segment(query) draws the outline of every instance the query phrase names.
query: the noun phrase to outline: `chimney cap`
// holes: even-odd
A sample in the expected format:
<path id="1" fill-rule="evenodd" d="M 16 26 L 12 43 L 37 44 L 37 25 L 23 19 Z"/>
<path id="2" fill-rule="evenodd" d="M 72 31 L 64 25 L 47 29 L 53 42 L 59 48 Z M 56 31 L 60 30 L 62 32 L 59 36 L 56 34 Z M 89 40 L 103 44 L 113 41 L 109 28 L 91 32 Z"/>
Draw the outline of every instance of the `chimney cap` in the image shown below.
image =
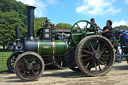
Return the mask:
<path id="1" fill-rule="evenodd" d="M 27 6 L 27 9 L 35 9 L 37 7 L 33 6 Z"/>

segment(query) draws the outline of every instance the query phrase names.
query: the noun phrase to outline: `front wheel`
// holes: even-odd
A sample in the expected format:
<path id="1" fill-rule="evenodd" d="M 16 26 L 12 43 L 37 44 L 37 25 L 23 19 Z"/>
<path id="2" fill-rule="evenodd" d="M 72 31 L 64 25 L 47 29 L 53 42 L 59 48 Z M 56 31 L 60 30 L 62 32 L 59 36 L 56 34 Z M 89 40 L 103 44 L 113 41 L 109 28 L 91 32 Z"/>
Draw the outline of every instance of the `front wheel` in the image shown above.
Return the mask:
<path id="1" fill-rule="evenodd" d="M 17 57 L 14 68 L 16 75 L 22 80 L 26 81 L 35 80 L 39 78 L 42 74 L 44 70 L 45 66 L 43 59 L 40 55 L 34 52 L 25 52 L 23 53 Z"/>
<path id="2" fill-rule="evenodd" d="M 75 56 L 75 58 L 77 65 L 81 71 L 89 76 L 102 76 L 108 73 L 112 67 L 114 63 L 115 59 L 115 55 L 113 47 L 110 41 L 106 38 L 100 35 L 91 35 L 86 37 L 82 40 L 81 40 L 76 49 Z"/>

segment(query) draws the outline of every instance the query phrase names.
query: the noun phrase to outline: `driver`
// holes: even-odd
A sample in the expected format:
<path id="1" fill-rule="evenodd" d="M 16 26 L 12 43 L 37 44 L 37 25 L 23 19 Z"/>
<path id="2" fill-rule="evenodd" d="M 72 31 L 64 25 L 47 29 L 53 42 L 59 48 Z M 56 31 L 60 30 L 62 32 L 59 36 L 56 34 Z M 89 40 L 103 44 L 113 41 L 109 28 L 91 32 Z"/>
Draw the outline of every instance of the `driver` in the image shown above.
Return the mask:
<path id="1" fill-rule="evenodd" d="M 93 18 L 91 18 L 90 22 L 91 20 L 91 22 L 95 27 L 98 33 L 98 30 L 99 26 L 97 26 L 96 22 L 95 24 L 95 19 Z M 93 32 L 94 30 L 93 26 L 92 25 L 88 28 L 90 32 Z"/>

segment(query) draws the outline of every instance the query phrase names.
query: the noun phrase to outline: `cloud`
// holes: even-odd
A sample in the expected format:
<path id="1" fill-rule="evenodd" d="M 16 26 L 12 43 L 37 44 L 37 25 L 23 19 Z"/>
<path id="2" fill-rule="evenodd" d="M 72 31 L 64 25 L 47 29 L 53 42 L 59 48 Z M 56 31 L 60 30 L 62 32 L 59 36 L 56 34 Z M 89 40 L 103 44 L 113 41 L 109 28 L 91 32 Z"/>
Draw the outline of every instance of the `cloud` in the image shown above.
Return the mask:
<path id="1" fill-rule="evenodd" d="M 127 5 L 128 4 L 128 0 L 126 0 Z"/>
<path id="2" fill-rule="evenodd" d="M 117 21 L 113 22 L 113 23 L 112 27 L 114 27 L 122 25 L 128 25 L 128 21 L 122 20 L 118 22 Z"/>
<path id="3" fill-rule="evenodd" d="M 82 5 L 77 7 L 76 10 L 77 13 L 79 13 L 87 15 L 103 15 L 101 16 L 106 15 L 107 15 L 110 14 L 108 15 L 113 14 L 111 15 L 121 12 L 121 9 L 116 9 L 113 4 L 115 1 L 116 0 L 83 0 Z"/>
<path id="4" fill-rule="evenodd" d="M 27 4 L 33 6 L 35 6 L 36 7 L 35 12 L 35 16 L 38 17 L 43 17 L 45 15 L 47 4 L 46 4 L 41 0 L 30 0 L 32 1 L 28 0 L 16 0 L 21 2 L 25 4 Z"/>

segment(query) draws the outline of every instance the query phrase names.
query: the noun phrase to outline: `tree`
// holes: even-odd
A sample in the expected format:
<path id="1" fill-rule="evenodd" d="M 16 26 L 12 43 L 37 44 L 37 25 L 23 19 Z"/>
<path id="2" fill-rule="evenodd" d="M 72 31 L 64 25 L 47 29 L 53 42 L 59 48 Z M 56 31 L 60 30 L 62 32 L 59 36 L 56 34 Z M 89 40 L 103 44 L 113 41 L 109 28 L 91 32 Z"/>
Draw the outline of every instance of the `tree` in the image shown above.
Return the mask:
<path id="1" fill-rule="evenodd" d="M 128 27 L 125 25 L 119 25 L 121 26 L 117 26 L 112 29 L 121 31 L 123 27 L 126 27 L 128 31 Z"/>
<path id="2" fill-rule="evenodd" d="M 0 45 L 4 46 L 3 47 L 4 49 L 6 45 L 8 45 L 12 44 L 15 40 L 15 31 L 14 31 L 16 26 L 20 27 L 21 31 L 20 34 L 21 32 L 21 37 L 23 40 L 23 34 L 26 33 L 27 29 L 26 30 L 27 26 L 27 13 L 26 6 L 28 5 L 24 5 L 24 4 L 20 2 L 16 2 L 15 0 L 0 0 Z"/>
<path id="3" fill-rule="evenodd" d="M 64 29 L 71 28 L 73 26 L 71 24 L 63 23 L 58 23 L 55 27 L 55 28 L 59 28 Z"/>
<path id="4" fill-rule="evenodd" d="M 14 11 L 10 12 L 4 12 L 0 11 L 0 45 L 4 46 L 3 47 L 4 49 L 6 44 L 7 45 L 12 44 L 15 40 L 15 27 L 18 26 L 19 26 L 21 29 L 24 24 L 23 22 L 18 19 L 18 13 Z"/>

